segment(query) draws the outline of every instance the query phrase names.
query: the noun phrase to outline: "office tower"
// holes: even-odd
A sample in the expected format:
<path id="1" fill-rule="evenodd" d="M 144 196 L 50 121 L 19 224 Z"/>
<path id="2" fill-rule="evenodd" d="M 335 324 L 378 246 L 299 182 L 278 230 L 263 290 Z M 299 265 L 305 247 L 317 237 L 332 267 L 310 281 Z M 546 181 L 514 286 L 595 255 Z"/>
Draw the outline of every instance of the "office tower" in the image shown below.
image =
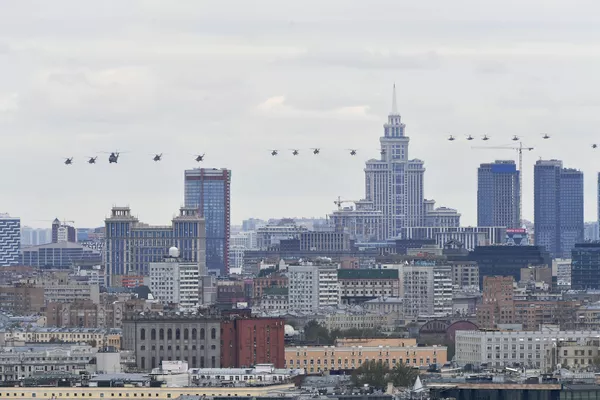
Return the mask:
<path id="1" fill-rule="evenodd" d="M 519 172 L 514 161 L 499 160 L 492 163 L 481 164 L 478 170 L 478 187 L 477 198 L 478 226 L 502 226 L 508 228 L 520 228 L 520 212 L 519 208 L 520 200 Z"/>
<path id="2" fill-rule="evenodd" d="M 229 265 L 228 261 L 230 225 L 230 193 L 231 171 L 226 169 L 217 169 L 200 168 L 185 171 L 185 206 L 189 208 L 195 208 L 199 210 L 199 214 L 206 222 L 206 264 L 208 269 L 225 275 L 229 273 Z"/>
<path id="3" fill-rule="evenodd" d="M 201 271 L 205 271 L 205 233 L 204 220 L 200 218 L 196 208 L 180 208 L 180 214 L 173 219 L 170 226 L 153 226 L 139 222 L 137 218 L 131 215 L 130 207 L 114 207 L 111 212 L 111 216 L 105 220 L 105 244 L 104 248 L 106 272 L 110 285 L 117 285 L 120 277 L 124 275 L 138 275 L 147 276 L 149 272 L 149 263 L 154 262 L 160 262 L 168 253 L 168 249 L 174 246 L 180 250 L 180 259 L 198 264 Z"/>
<path id="4" fill-rule="evenodd" d="M 397 110 L 396 92 L 394 84 L 392 110 L 384 127 L 384 136 L 380 138 L 380 158 L 368 160 L 365 167 L 365 193 L 366 201 L 372 202 L 374 210 L 382 212 L 382 234 L 384 239 L 401 236 L 405 228 L 425 226 L 426 214 L 424 196 L 424 161 L 417 159 L 409 159 L 408 147 L 410 142 L 409 137 L 405 135 L 405 124 L 401 122 L 401 117 Z M 460 216 L 456 213 L 453 219 Z"/>
<path id="5" fill-rule="evenodd" d="M 597 290 L 600 289 L 600 244 L 596 243 L 578 243 L 572 250 L 572 258 L 570 268 L 571 289 L 578 290 L 593 289 Z"/>
<path id="6" fill-rule="evenodd" d="M 73 226 L 65 224 L 66 222 L 62 223 L 56 218 L 52 224 L 52 243 L 69 242 L 73 243 L 77 241 L 77 234 L 76 230 Z M 73 221 L 68 221 L 69 222 Z"/>
<path id="7" fill-rule="evenodd" d="M 595 234 L 596 238 L 600 238 L 600 171 L 597 176 L 597 203 L 598 219 Z"/>
<path id="8" fill-rule="evenodd" d="M 20 218 L 12 217 L 7 214 L 0 214 L 0 266 L 7 266 L 18 265 L 19 261 L 20 251 L 21 235 Z"/>
<path id="9" fill-rule="evenodd" d="M 562 161 L 556 160 L 540 160 L 535 163 L 534 174 L 534 218 L 535 244 L 545 246 L 552 257 L 561 257 L 566 258 L 570 257 L 571 251 L 575 244 L 583 241 L 584 226 L 583 215 L 583 173 L 577 170 L 563 168 Z"/>

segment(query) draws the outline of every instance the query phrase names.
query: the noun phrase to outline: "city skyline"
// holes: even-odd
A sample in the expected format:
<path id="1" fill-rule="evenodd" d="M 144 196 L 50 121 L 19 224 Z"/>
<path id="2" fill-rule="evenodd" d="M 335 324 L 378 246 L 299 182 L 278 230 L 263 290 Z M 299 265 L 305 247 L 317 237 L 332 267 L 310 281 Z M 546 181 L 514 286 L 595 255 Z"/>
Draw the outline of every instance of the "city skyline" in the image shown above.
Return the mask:
<path id="1" fill-rule="evenodd" d="M 1 160 L 5 169 L 2 211 L 21 218 L 23 225 L 39 226 L 31 221 L 59 217 L 76 221 L 75 226 L 99 226 L 113 204 L 129 204 L 143 220 L 157 224 L 172 217 L 172 211 L 182 205 L 180 171 L 198 166 L 189 154 L 206 153 L 204 168 L 228 168 L 237 176 L 231 192 L 233 224 L 250 217 L 324 216 L 332 211 L 335 198 L 360 199 L 363 195 L 364 162 L 379 155 L 375 141 L 390 109 L 390 88 L 395 81 L 398 89 L 398 110 L 411 131 L 411 151 L 427 162 L 426 196 L 461 212 L 463 225 L 476 225 L 476 168 L 482 163 L 515 158 L 515 151 L 473 151 L 464 136 L 490 134 L 490 145 L 507 145 L 515 133 L 536 150 L 524 155 L 523 188 L 523 218 L 533 220 L 533 165 L 536 159 L 559 159 L 585 173 L 585 220 L 597 220 L 595 177 L 599 167 L 591 133 L 597 122 L 598 95 L 584 77 L 593 77 L 599 59 L 594 41 L 598 31 L 594 13 L 564 7 L 558 1 L 487 5 L 462 0 L 452 5 L 440 2 L 407 6 L 391 0 L 369 10 L 369 20 L 364 20 L 364 5 L 354 2 L 322 4 L 314 2 L 288 8 L 275 1 L 263 1 L 269 13 L 240 1 L 234 7 L 249 20 L 240 21 L 230 13 L 231 7 L 216 3 L 200 10 L 182 1 L 167 11 L 145 2 L 117 3 L 123 18 L 114 19 L 109 9 L 73 7 L 71 2 L 58 0 L 51 5 L 41 4 L 34 19 L 28 7 L 17 2 L 6 6 L 0 18 L 2 33 L 0 44 L 0 126 L 6 153 Z M 82 165 L 83 157 L 115 150 L 124 151 L 118 164 Z M 309 158 L 308 148 L 321 146 L 321 158 Z M 147 157 L 164 152 L 164 162 L 152 163 Z M 296 158 L 287 153 L 290 148 L 306 149 Z M 359 148 L 357 157 L 348 157 L 345 148 Z M 75 155 L 75 165 L 67 167 L 61 161 Z M 280 157 L 269 157 L 269 148 L 281 149 Z M 541 143 L 540 132 L 550 133 L 551 139 Z M 346 22 L 360 20 L 362 30 Z M 450 133 L 458 139 L 451 144 L 445 139 Z M 70 183 L 57 190 L 57 181 Z M 316 16 L 311 7 L 322 10 Z M 160 26 L 148 21 L 161 20 Z"/>

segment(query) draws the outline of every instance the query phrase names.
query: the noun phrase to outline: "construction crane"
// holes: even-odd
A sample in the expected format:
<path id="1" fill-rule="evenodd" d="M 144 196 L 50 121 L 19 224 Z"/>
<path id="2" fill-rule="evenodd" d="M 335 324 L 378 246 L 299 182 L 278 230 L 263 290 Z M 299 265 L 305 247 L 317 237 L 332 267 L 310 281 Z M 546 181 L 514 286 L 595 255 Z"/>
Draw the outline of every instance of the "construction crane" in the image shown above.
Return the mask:
<path id="1" fill-rule="evenodd" d="M 342 209 L 342 207 L 341 207 L 343 203 L 355 203 L 359 201 L 355 200 L 342 200 L 340 196 L 338 196 L 337 200 L 334 201 L 334 205 L 335 203 L 338 207 L 338 210 L 341 211 Z"/>
<path id="2" fill-rule="evenodd" d="M 518 154 L 518 159 L 519 167 L 518 169 L 520 174 L 519 179 L 519 221 L 521 226 L 523 226 L 522 213 L 522 199 L 523 195 L 522 188 L 522 158 L 523 150 L 531 151 L 535 149 L 532 147 L 523 146 L 523 142 L 519 142 L 519 146 L 513 146 L 509 145 L 503 146 L 473 146 L 472 149 L 480 149 L 503 150 L 516 150 Z"/>

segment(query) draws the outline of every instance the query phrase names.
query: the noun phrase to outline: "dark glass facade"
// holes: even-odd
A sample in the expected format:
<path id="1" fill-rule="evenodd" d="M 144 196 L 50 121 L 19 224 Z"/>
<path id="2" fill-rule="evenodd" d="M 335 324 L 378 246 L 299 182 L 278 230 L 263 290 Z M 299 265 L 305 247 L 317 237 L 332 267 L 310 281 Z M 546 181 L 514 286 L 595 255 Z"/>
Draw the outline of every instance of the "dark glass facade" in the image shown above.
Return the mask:
<path id="1" fill-rule="evenodd" d="M 583 172 L 576 170 L 562 168 L 562 162 L 557 160 L 538 160 L 534 168 L 534 216 L 535 244 L 545 247 L 550 253 L 552 257 L 560 257 L 569 258 L 576 243 L 584 241 L 583 190 Z"/>
<path id="2" fill-rule="evenodd" d="M 519 172 L 516 168 L 516 164 L 512 161 L 497 161 L 493 163 L 481 164 L 478 170 L 478 189 L 477 196 L 478 226 L 499 226 L 509 228 L 520 228 L 520 199 Z"/>
<path id="3" fill-rule="evenodd" d="M 587 289 L 600 289 L 600 242 L 596 242 L 592 243 L 577 243 L 572 251 L 571 276 L 571 288 L 576 290 Z"/>
<path id="4" fill-rule="evenodd" d="M 224 275 L 229 274 L 229 262 L 228 258 L 230 221 L 230 193 L 231 171 L 226 169 L 201 169 L 185 170 L 185 206 L 197 208 L 200 216 L 204 218 L 206 223 L 206 265 L 209 270 L 217 270 Z"/>
<path id="5" fill-rule="evenodd" d="M 21 251 L 21 264 L 27 266 L 39 268 L 68 268 L 82 264 L 91 265 L 100 265 L 102 262 L 102 254 L 98 251 L 93 250 L 78 244 L 77 243 L 57 243 L 30 247 L 26 248 Z"/>

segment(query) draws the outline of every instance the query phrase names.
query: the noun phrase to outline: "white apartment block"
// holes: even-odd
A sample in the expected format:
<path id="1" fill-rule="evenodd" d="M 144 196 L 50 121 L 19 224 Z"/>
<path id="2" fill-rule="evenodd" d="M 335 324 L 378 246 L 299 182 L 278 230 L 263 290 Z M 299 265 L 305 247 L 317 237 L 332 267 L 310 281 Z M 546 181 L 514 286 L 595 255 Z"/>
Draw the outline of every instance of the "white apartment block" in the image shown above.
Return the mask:
<path id="1" fill-rule="evenodd" d="M 448 266 L 432 265 L 411 265 L 403 265 L 401 270 L 404 305 L 404 314 L 408 317 L 416 317 L 422 315 L 452 315 L 453 289 L 452 267 Z"/>
<path id="2" fill-rule="evenodd" d="M 99 303 L 99 284 L 86 284 L 88 283 L 79 284 L 75 283 L 61 284 L 46 283 L 44 286 L 44 295 L 46 302 L 50 302 L 71 303 L 78 300 L 90 300 L 96 304 Z"/>
<path id="3" fill-rule="evenodd" d="M 546 370 L 551 367 L 551 360 L 547 359 L 546 355 L 551 353 L 551 349 L 562 342 L 568 342 L 579 341 L 600 335 L 600 331 L 559 331 L 558 328 L 553 329 L 543 326 L 541 331 L 457 331 L 455 338 L 456 353 L 455 360 L 460 367 L 469 364 L 476 366 L 486 364 L 491 367 L 508 367 L 521 366 Z"/>
<path id="4" fill-rule="evenodd" d="M 333 265 L 322 266 L 312 265 L 288 266 L 289 292 L 289 310 L 305 312 L 315 312 L 319 307 L 336 306 L 339 304 L 339 291 L 337 275 L 337 266 Z"/>
<path id="5" fill-rule="evenodd" d="M 150 281 L 150 289 L 156 299 L 160 301 L 164 304 L 178 304 L 181 308 L 189 310 L 195 309 L 201 304 L 200 277 L 200 268 L 199 263 L 187 262 L 180 261 L 178 258 L 166 258 L 163 262 L 149 263 Z"/>

